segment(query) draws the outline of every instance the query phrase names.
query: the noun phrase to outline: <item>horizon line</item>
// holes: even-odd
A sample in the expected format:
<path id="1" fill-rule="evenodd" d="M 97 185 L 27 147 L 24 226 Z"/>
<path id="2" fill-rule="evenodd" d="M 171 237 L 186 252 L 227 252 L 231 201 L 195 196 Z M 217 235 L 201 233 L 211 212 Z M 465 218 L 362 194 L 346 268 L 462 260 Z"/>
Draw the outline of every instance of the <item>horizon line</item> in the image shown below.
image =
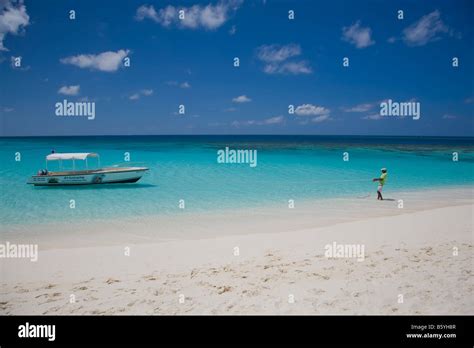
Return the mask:
<path id="1" fill-rule="evenodd" d="M 99 134 L 95 135 L 27 135 L 5 136 L 0 135 L 0 139 L 5 138 L 42 138 L 51 137 L 55 138 L 78 137 L 147 137 L 160 136 L 164 137 L 181 136 L 185 137 L 200 136 L 272 136 L 300 136 L 335 137 L 394 137 L 417 138 L 474 138 L 474 136 L 468 135 L 381 135 L 347 134 Z"/>

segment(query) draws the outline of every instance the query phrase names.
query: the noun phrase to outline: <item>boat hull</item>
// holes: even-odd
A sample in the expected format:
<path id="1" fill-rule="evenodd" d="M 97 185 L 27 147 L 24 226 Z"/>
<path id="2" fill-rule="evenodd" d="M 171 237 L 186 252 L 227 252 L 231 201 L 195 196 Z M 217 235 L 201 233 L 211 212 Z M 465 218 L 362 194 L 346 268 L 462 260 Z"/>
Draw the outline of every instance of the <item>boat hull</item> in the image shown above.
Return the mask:
<path id="1" fill-rule="evenodd" d="M 119 170 L 115 169 L 113 171 L 107 170 L 84 172 L 83 173 L 79 172 L 67 174 L 58 174 L 52 173 L 48 175 L 37 175 L 33 176 L 29 179 L 28 184 L 32 184 L 36 186 L 51 186 L 74 185 L 93 185 L 102 184 L 125 183 L 133 183 L 138 181 L 148 169 L 146 168 L 132 168 L 130 169 Z"/>

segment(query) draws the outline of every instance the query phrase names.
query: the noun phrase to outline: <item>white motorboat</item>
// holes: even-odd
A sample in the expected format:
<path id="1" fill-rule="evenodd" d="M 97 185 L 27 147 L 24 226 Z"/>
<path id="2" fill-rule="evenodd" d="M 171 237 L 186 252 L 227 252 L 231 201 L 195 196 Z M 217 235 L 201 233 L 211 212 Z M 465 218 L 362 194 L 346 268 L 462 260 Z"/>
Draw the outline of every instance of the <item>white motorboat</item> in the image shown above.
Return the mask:
<path id="1" fill-rule="evenodd" d="M 100 168 L 100 156 L 96 153 L 52 153 L 46 157 L 46 169 L 39 171 L 37 175 L 32 176 L 27 183 L 37 186 L 77 185 L 117 183 L 133 183 L 138 181 L 149 169 L 146 167 L 120 167 L 116 166 Z M 48 171 L 47 167 L 49 161 L 59 161 L 60 171 Z M 99 169 L 88 169 L 88 158 L 97 158 Z M 86 170 L 75 170 L 75 160 L 81 160 L 86 162 Z M 62 170 L 63 161 L 72 161 L 73 170 Z"/>

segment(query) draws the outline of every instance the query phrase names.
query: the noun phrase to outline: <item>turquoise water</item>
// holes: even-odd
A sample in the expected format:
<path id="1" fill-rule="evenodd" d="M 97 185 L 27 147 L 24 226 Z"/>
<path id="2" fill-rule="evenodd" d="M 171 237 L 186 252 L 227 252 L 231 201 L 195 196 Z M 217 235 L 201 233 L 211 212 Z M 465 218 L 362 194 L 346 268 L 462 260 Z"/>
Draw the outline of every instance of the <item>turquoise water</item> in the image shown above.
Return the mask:
<path id="1" fill-rule="evenodd" d="M 474 138 L 353 137 L 291 136 L 158 136 L 154 137 L 100 137 L 0 138 L 0 208 L 2 224 L 34 224 L 62 220 L 86 220 L 184 212 L 178 208 L 178 201 L 184 198 L 187 212 L 194 212 L 285 203 L 290 199 L 316 199 L 336 197 L 355 197 L 375 192 L 376 186 L 370 179 L 380 176 L 380 167 L 387 167 L 389 174 L 385 192 L 464 185 L 472 185 L 474 181 Z M 137 183 L 72 187 L 35 187 L 26 184 L 27 178 L 45 166 L 44 158 L 53 149 L 60 152 L 99 152 L 103 166 L 124 162 L 124 152 L 130 152 L 132 163 L 141 162 L 152 170 Z M 217 164 L 217 150 L 227 147 L 235 149 L 256 149 L 258 153 L 258 165 L 253 169 L 247 164 Z M 452 162 L 453 151 L 459 152 L 459 162 Z M 76 200 L 76 209 L 69 209 L 69 199 Z M 15 152 L 21 152 L 21 161 L 15 161 Z M 349 161 L 343 161 L 343 154 L 349 152 Z"/>

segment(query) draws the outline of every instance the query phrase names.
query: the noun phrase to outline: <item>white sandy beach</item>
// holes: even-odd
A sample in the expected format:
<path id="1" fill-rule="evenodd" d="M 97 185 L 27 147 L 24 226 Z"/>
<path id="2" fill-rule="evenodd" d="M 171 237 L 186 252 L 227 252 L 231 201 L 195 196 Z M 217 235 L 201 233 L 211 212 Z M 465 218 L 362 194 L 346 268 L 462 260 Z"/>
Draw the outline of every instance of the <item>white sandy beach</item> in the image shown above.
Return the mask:
<path id="1" fill-rule="evenodd" d="M 36 263 L 25 259 L 0 259 L 1 275 L 0 314 L 474 314 L 473 190 L 457 188 L 392 194 L 393 201 L 377 202 L 374 197 L 338 199 L 312 202 L 296 202 L 296 209 L 281 208 L 253 209 L 214 214 L 171 216 L 76 224 L 57 224 L 32 226 L 2 227 L 2 235 L 11 243 L 39 243 L 39 258 Z M 334 243 L 364 245 L 364 261 L 353 258 L 326 258 L 325 247 Z M 398 209 L 398 199 L 404 199 L 404 209 Z M 125 247 L 130 248 L 130 256 L 125 255 Z"/>

